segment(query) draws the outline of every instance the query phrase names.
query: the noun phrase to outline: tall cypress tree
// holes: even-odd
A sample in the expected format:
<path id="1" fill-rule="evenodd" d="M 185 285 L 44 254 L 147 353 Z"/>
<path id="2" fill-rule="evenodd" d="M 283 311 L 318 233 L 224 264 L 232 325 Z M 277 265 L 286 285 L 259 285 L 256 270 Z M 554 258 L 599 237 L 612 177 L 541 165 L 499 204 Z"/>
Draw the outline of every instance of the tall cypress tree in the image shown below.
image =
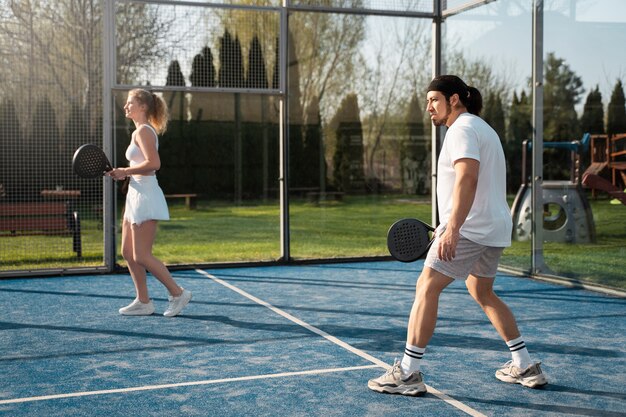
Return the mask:
<path id="1" fill-rule="evenodd" d="M 325 190 L 326 180 L 326 166 L 323 149 L 323 138 L 321 124 L 321 118 L 318 99 L 315 95 L 312 99 L 307 109 L 306 123 L 304 127 L 304 165 L 303 169 L 304 177 L 304 185 L 308 187 L 318 187 Z"/>
<path id="2" fill-rule="evenodd" d="M 365 184 L 363 157 L 364 156 L 362 124 L 360 118 L 360 111 L 356 94 L 350 94 L 343 99 L 336 116 L 336 122 L 331 124 L 337 124 L 336 136 L 337 142 L 333 162 L 334 172 L 333 170 L 334 183 L 338 190 L 347 192 L 354 191 L 363 191 Z"/>
<path id="3" fill-rule="evenodd" d="M 586 133 L 595 134 L 604 134 L 604 111 L 602 103 L 602 96 L 599 90 L 599 85 L 595 89 L 590 91 L 586 100 L 580 122 L 582 131 Z"/>
<path id="4" fill-rule="evenodd" d="M 423 194 L 425 191 L 425 180 L 421 174 L 425 172 L 428 156 L 428 150 L 424 135 L 425 133 L 423 117 L 423 109 L 420 101 L 416 93 L 414 92 L 408 105 L 405 119 L 406 127 L 406 131 L 405 136 L 401 142 L 400 153 L 401 179 L 404 192 Z"/>
<path id="5" fill-rule="evenodd" d="M 267 196 L 269 170 L 267 166 L 269 158 L 269 136 L 267 116 L 268 110 L 266 95 L 255 96 L 246 95 L 241 98 L 243 108 L 247 110 L 246 114 L 249 118 L 243 126 L 243 162 L 242 166 L 244 191 L 249 195 L 257 196 L 262 195 Z M 244 87 L 252 89 L 267 89 L 269 85 L 263 51 L 258 36 L 255 35 L 251 41 L 248 56 L 248 70 Z"/>
<path id="6" fill-rule="evenodd" d="M 621 80 L 618 80 L 613 90 L 608 107 L 607 118 L 607 134 L 611 135 L 619 133 L 626 133 L 626 102 L 623 88 Z"/>
<path id="7" fill-rule="evenodd" d="M 3 186 L 7 199 L 14 200 L 18 198 L 18 193 L 23 186 L 22 182 L 25 176 L 25 166 L 24 162 L 25 156 L 23 140 L 18 118 L 13 100 L 9 99 L 5 99 L 0 106 L 0 182 Z"/>
<path id="8" fill-rule="evenodd" d="M 224 34 L 220 39 L 220 50 L 219 54 L 220 62 L 220 68 L 218 72 L 218 84 L 220 87 L 233 88 L 240 88 L 244 86 L 244 77 L 242 53 L 240 43 L 238 38 L 233 39 L 233 38 L 229 31 L 226 29 Z"/>
<path id="9" fill-rule="evenodd" d="M 180 91 L 169 92 L 169 91 L 164 94 L 170 112 L 171 120 L 186 120 L 185 113 L 184 93 Z M 166 80 L 166 86 L 185 86 L 185 79 L 178 61 L 174 60 L 169 64 Z"/>
<path id="10" fill-rule="evenodd" d="M 245 84 L 246 88 L 263 89 L 267 89 L 269 85 L 267 77 L 266 68 L 264 57 L 260 42 L 258 36 L 255 35 L 252 39 L 248 57 L 248 72 Z"/>
<path id="11" fill-rule="evenodd" d="M 65 125 L 64 132 L 60 143 L 62 165 L 61 168 L 62 175 L 66 178 L 71 179 L 71 188 L 76 187 L 79 182 L 75 175 L 72 175 L 72 170 L 70 162 L 75 149 L 79 146 L 86 142 L 85 138 L 89 138 L 89 131 L 86 118 L 86 113 L 83 107 L 74 101 L 71 106 L 70 114 Z"/>
<path id="12" fill-rule="evenodd" d="M 288 73 L 287 78 L 289 126 L 289 182 L 291 187 L 303 187 L 305 174 L 303 170 L 305 157 L 308 157 L 304 153 L 304 139 L 303 126 L 304 122 L 303 107 L 301 101 L 299 60 L 296 52 L 294 39 L 290 30 L 288 36 Z"/>
<path id="13" fill-rule="evenodd" d="M 60 167 L 64 160 L 69 164 L 69 160 L 63 158 L 61 154 L 60 143 L 60 135 L 55 110 L 47 96 L 37 102 L 32 124 L 32 133 L 30 143 L 29 177 L 28 175 L 29 183 L 27 187 L 31 197 L 37 196 L 42 189 L 52 189 L 57 185 L 63 185 L 64 178 L 59 175 Z"/>
<path id="14" fill-rule="evenodd" d="M 170 112 L 170 119 L 167 130 L 160 139 L 160 152 L 161 160 L 160 179 L 163 189 L 167 192 L 189 192 L 188 188 L 191 177 L 189 164 L 185 163 L 186 157 L 185 146 L 186 142 L 182 139 L 187 137 L 186 131 L 187 125 L 187 109 L 184 91 L 166 91 L 163 95 Z M 182 87 L 187 85 L 178 60 L 172 60 L 169 66 L 165 86 Z"/>
<path id="15" fill-rule="evenodd" d="M 210 47 L 205 46 L 200 53 L 195 56 L 192 63 L 192 71 L 189 79 L 192 86 L 201 87 L 214 87 L 216 83 L 215 78 L 215 67 L 213 61 L 213 56 Z"/>

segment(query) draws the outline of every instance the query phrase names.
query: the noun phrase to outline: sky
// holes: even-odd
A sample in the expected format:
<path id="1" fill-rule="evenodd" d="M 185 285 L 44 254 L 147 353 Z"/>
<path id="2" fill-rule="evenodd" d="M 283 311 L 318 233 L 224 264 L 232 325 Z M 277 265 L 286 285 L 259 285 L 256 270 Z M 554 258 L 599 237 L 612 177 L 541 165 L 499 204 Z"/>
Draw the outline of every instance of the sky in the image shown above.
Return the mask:
<path id="1" fill-rule="evenodd" d="M 544 8 L 544 56 L 553 51 L 557 58 L 562 58 L 574 73 L 582 78 L 585 90 L 578 107 L 580 111 L 590 89 L 599 86 L 604 104 L 608 104 L 611 93 L 618 78 L 626 85 L 626 0 L 546 0 Z M 531 74 L 532 56 L 532 16 L 530 12 L 531 0 L 498 0 L 494 2 L 449 19 L 446 38 L 470 56 L 491 64 L 511 78 L 522 88 Z"/>

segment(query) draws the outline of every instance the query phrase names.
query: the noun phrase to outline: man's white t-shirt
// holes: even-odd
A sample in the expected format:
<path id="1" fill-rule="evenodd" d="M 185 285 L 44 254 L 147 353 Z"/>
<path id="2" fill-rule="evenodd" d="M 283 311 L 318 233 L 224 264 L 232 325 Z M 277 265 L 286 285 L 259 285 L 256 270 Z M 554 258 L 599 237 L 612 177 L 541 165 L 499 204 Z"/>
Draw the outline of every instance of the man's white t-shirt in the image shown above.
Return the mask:
<path id="1" fill-rule="evenodd" d="M 452 210 L 452 197 L 455 178 L 454 162 L 463 158 L 474 159 L 480 162 L 478 180 L 475 198 L 468 215 L 460 230 L 462 236 L 472 241 L 486 246 L 499 247 L 507 247 L 511 245 L 512 219 L 506 197 L 506 166 L 504 154 L 498 135 L 483 119 L 469 113 L 462 113 L 447 130 L 438 161 L 437 186 L 438 207 L 440 218 L 440 229 L 447 224 Z"/>

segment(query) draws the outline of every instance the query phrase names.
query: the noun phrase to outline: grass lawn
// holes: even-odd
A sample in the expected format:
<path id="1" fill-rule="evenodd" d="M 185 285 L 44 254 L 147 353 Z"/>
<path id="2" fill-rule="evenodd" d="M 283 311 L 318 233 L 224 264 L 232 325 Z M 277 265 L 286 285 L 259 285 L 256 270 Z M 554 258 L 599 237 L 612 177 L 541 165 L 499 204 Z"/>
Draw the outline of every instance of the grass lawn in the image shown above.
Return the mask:
<path id="1" fill-rule="evenodd" d="M 250 203 L 240 206 L 199 200 L 196 210 L 187 210 L 182 202 L 169 205 L 172 221 L 161 223 L 154 254 L 169 264 L 182 264 L 277 260 L 280 256 L 280 222 L 278 202 Z M 291 257 L 297 259 L 333 258 L 387 255 L 386 234 L 388 227 L 396 220 L 403 217 L 416 217 L 429 221 L 431 217 L 430 200 L 418 201 L 411 197 L 393 196 L 348 196 L 339 202 L 327 202 L 317 205 L 296 199 L 291 199 L 290 220 Z M 554 274 L 618 288 L 626 289 L 626 279 L 623 272 L 626 268 L 626 206 L 609 204 L 608 200 L 591 201 L 596 226 L 597 242 L 593 244 L 565 244 L 548 242 L 544 244 L 544 258 Z M 82 220 L 83 258 L 78 261 L 71 251 L 71 238 L 51 236 L 6 237 L 0 238 L 0 271 L 31 270 L 42 268 L 67 268 L 102 265 L 102 248 L 103 234 L 96 219 Z M 530 263 L 530 242 L 513 242 L 512 246 L 506 249 L 501 264 L 520 270 L 528 270 Z"/>

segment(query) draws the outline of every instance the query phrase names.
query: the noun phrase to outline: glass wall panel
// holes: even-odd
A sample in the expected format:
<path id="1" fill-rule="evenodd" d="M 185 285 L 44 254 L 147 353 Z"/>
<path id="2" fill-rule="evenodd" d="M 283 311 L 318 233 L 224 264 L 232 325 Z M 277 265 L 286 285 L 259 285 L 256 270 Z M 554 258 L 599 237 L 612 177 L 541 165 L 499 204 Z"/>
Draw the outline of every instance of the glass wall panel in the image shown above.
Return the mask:
<path id="1" fill-rule="evenodd" d="M 280 14 L 276 9 L 262 8 L 231 8 L 188 3 L 178 4 L 166 4 L 141 1 L 120 1 L 115 3 L 115 82 L 121 86 L 149 84 L 154 87 L 188 87 L 212 89 L 278 90 L 278 76 L 276 64 Z M 188 116 L 192 118 L 198 117 L 195 113 Z"/>
<path id="2" fill-rule="evenodd" d="M 593 0 L 582 2 L 553 0 L 544 2 L 544 168 L 544 183 L 542 192 L 544 200 L 544 255 L 547 273 L 586 282 L 624 288 L 625 251 L 623 243 L 626 236 L 620 192 L 624 190 L 622 145 L 619 133 L 626 131 L 622 85 L 626 56 L 614 53 L 626 39 L 626 14 L 622 2 Z M 513 1 L 498 1 L 446 19 L 444 47 L 446 72 L 457 73 L 481 89 L 485 100 L 483 115 L 500 134 L 507 157 L 508 190 L 514 219 L 514 245 L 504 252 L 503 265 L 526 270 L 530 269 L 530 190 L 524 186 L 530 173 L 530 149 L 521 143 L 531 137 L 531 109 L 532 5 Z M 622 97 L 616 107 L 611 104 L 611 97 Z M 528 163 L 522 168 L 525 152 Z"/>
<path id="3" fill-rule="evenodd" d="M 22 273 L 38 270 L 64 271 L 84 267 L 103 267 L 102 192 L 102 179 L 82 180 L 72 172 L 72 156 L 79 145 L 89 142 L 102 145 L 101 107 L 103 86 L 101 50 L 102 24 L 98 8 L 62 7 L 43 2 L 0 2 L 0 138 L 0 275 Z"/>
<path id="4" fill-rule="evenodd" d="M 623 192 L 626 187 L 626 114 L 623 84 L 626 80 L 626 55 L 614 52 L 622 49 L 626 39 L 626 2 L 591 0 L 583 2 L 549 0 L 545 5 L 544 68 L 545 77 L 544 98 L 544 141 L 553 147 L 544 152 L 544 172 L 549 188 L 544 190 L 545 208 L 544 227 L 551 232 L 545 236 L 544 250 L 546 264 L 554 274 L 598 284 L 626 288 L 625 270 L 626 266 L 626 199 Z M 578 140 L 575 154 L 563 145 Z M 582 137 L 586 133 L 593 135 L 589 139 Z"/>
<path id="5" fill-rule="evenodd" d="M 291 7 L 310 7 L 324 9 L 340 9 L 363 10 L 392 11 L 419 12 L 433 12 L 433 0 L 336 0 L 332 1 L 326 0 L 290 0 Z"/>
<path id="6" fill-rule="evenodd" d="M 418 217 L 430 222 L 430 129 L 424 113 L 424 87 L 429 80 L 431 43 L 430 22 L 423 19 L 320 13 L 295 12 L 290 15 L 290 39 L 288 79 L 289 97 L 289 163 L 291 256 L 298 259 L 389 255 L 385 246 L 387 229 L 394 221 L 403 217 Z"/>
<path id="7" fill-rule="evenodd" d="M 161 93 L 171 110 L 171 118 L 166 132 L 159 138 L 161 166 L 157 176 L 169 206 L 171 220 L 160 224 L 154 251 L 155 255 L 168 264 L 185 264 L 274 260 L 280 258 L 280 215 L 278 195 L 279 140 L 277 103 L 275 98 L 262 95 L 219 93 L 186 93 L 168 91 Z M 135 125 L 124 118 L 122 108 L 127 96 L 127 91 L 117 91 L 115 97 L 114 133 L 117 165 L 126 166 L 125 152 Z M 124 196 L 121 187 L 117 187 L 118 243 L 119 247 Z M 191 113 L 199 115 L 193 119 L 179 116 Z"/>
<path id="8" fill-rule="evenodd" d="M 532 106 L 529 86 L 532 73 L 532 19 L 530 2 L 522 4 L 515 1 L 503 0 L 472 9 L 445 19 L 442 47 L 443 55 L 443 73 L 456 74 L 481 91 L 483 98 L 483 110 L 481 115 L 499 134 L 507 161 L 507 191 L 509 203 L 513 208 L 514 226 L 514 239 L 511 247 L 505 250 L 501 264 L 514 269 L 525 270 L 530 269 L 530 187 L 526 185 L 531 165 L 523 170 L 522 164 L 524 151 L 523 141 L 531 138 Z M 528 151 L 528 162 L 531 155 Z"/>

